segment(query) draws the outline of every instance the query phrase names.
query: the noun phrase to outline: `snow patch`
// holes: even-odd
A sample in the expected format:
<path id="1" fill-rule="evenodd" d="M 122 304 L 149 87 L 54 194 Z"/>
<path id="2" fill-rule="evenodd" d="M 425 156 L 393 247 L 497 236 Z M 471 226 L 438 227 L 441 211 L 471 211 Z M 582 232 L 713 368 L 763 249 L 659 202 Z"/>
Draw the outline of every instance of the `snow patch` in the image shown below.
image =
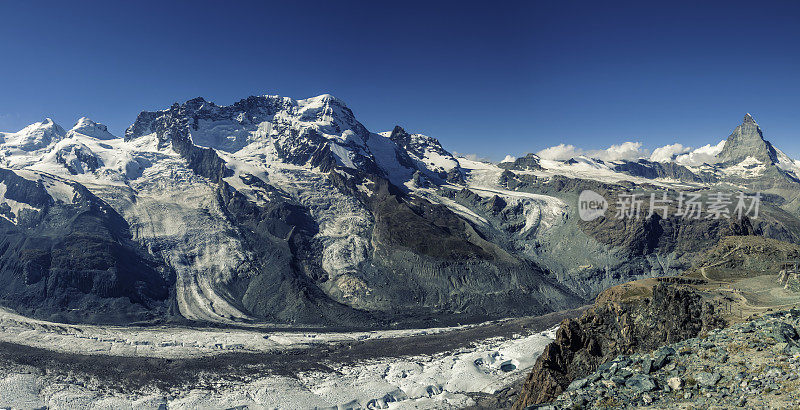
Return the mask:
<path id="1" fill-rule="evenodd" d="M 751 156 L 749 156 L 739 163 L 722 169 L 722 172 L 730 176 L 735 176 L 745 178 L 753 178 L 762 175 L 766 169 L 766 164 Z"/>

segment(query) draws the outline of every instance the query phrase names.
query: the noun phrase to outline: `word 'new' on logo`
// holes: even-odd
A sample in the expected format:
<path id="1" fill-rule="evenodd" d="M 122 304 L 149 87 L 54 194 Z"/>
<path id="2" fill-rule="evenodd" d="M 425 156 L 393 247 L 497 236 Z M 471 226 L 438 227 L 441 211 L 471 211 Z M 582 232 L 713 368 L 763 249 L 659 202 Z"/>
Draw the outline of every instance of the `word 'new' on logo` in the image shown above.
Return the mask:
<path id="1" fill-rule="evenodd" d="M 578 200 L 578 209 L 579 217 L 584 221 L 591 221 L 603 216 L 604 216 L 608 208 L 608 202 L 603 196 L 591 190 L 585 190 L 580 193 Z"/>

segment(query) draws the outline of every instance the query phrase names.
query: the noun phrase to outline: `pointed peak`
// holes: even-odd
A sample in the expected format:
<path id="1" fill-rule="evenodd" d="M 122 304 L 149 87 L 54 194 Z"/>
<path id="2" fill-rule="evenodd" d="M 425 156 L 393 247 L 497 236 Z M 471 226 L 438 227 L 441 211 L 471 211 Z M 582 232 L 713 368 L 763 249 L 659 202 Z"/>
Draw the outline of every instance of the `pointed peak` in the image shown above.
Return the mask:
<path id="1" fill-rule="evenodd" d="M 764 139 L 762 132 L 759 126 L 755 121 L 751 114 L 747 113 L 744 118 L 742 124 L 736 127 L 732 134 L 726 139 L 722 150 L 717 157 L 723 162 L 729 164 L 737 164 L 749 157 L 753 157 L 759 161 L 766 163 L 775 163 L 777 159 L 775 150 L 769 142 Z"/>
<path id="2" fill-rule="evenodd" d="M 407 134 L 407 132 L 401 126 L 397 125 L 396 125 L 391 132 L 392 137 L 393 136 L 398 135 Z"/>
<path id="3" fill-rule="evenodd" d="M 411 139 L 411 135 L 400 126 L 397 124 L 389 134 L 389 138 L 399 144 L 404 146 L 410 143 Z"/>
<path id="4" fill-rule="evenodd" d="M 209 102 L 202 97 L 196 97 L 186 101 L 183 105 L 185 107 L 192 110 L 196 110 L 200 109 L 205 106 Z"/>

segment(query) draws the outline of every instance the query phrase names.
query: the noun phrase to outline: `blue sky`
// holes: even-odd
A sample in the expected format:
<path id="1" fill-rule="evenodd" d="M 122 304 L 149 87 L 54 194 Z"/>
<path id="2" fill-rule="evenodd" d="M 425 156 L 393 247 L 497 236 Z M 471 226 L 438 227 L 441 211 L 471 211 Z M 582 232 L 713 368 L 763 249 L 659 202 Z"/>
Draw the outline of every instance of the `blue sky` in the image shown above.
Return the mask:
<path id="1" fill-rule="evenodd" d="M 675 142 L 693 146 L 715 143 L 729 134 L 747 111 L 754 115 L 770 140 L 795 158 L 800 158 L 800 2 L 594 2 L 561 1 L 508 3 L 424 2 L 283 2 L 272 4 L 264 2 L 2 2 L 0 8 L 0 130 L 13 131 L 48 116 L 68 128 L 82 115 L 104 123 L 119 136 L 141 110 L 163 109 L 173 102 L 201 96 L 223 105 L 254 94 L 279 94 L 300 99 L 328 92 L 346 101 L 361 122 L 374 131 L 388 130 L 397 123 L 409 130 L 438 137 L 448 149 L 466 153 L 480 153 L 495 159 L 565 143 L 591 149 L 636 140 L 651 148 Z"/>

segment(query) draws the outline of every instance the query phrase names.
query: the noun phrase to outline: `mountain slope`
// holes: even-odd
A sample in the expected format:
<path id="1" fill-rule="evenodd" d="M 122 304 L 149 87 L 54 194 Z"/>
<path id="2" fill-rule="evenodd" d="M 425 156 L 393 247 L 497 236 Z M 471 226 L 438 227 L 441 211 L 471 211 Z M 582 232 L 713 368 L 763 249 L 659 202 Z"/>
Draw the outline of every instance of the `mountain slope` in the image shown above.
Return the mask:
<path id="1" fill-rule="evenodd" d="M 114 243 L 136 254 L 159 275 L 140 269 L 117 276 L 119 283 L 110 293 L 67 281 L 62 285 L 85 303 L 84 310 L 121 296 L 143 311 L 130 317 L 155 319 L 171 317 L 223 323 L 272 322 L 348 326 L 381 325 L 420 325 L 541 313 L 579 306 L 609 286 L 637 278 L 677 273 L 687 268 L 692 256 L 729 234 L 758 234 L 784 240 L 798 240 L 800 224 L 781 188 L 765 200 L 761 219 L 750 221 L 689 221 L 655 216 L 639 220 L 602 219 L 590 224 L 579 220 L 575 205 L 579 191 L 589 188 L 610 195 L 622 192 L 670 192 L 688 187 L 700 191 L 761 183 L 782 187 L 793 183 L 789 172 L 772 164 L 775 173 L 758 174 L 741 163 L 694 168 L 671 163 L 611 161 L 582 157 L 563 162 L 542 159 L 534 155 L 499 165 L 453 157 L 436 139 L 397 128 L 378 134 L 366 129 L 340 99 L 327 95 L 302 100 L 273 96 L 256 96 L 222 107 L 199 97 L 160 111 L 142 112 L 121 139 L 111 136 L 104 125 L 82 118 L 69 132 L 48 120 L 2 136 L 0 165 L 31 184 L 44 177 L 80 187 L 115 218 L 94 223 L 126 234 L 100 235 L 113 249 Z M 27 206 L 4 194 L 8 229 L 29 223 L 30 229 L 49 233 L 58 244 L 83 227 L 60 230 L 40 219 L 29 219 Z M 735 161 L 740 150 L 759 150 L 760 130 L 746 119 L 721 151 Z M 57 303 L 55 293 L 37 293 L 48 309 L 29 313 L 55 318 L 73 308 Z M 19 253 L 7 253 L 9 277 L 22 273 Z M 119 270 L 127 263 L 116 250 L 104 258 Z M 101 321 L 124 317 L 111 308 L 107 317 L 77 317 L 73 320 Z M 7 301 L 6 306 L 24 310 L 35 298 Z M 37 292 L 33 284 L 15 282 L 14 292 Z M 53 220 L 63 225 L 73 214 L 61 212 Z M 786 164 L 781 152 L 774 149 L 776 162 Z M 733 178 L 737 166 L 745 172 Z"/>

